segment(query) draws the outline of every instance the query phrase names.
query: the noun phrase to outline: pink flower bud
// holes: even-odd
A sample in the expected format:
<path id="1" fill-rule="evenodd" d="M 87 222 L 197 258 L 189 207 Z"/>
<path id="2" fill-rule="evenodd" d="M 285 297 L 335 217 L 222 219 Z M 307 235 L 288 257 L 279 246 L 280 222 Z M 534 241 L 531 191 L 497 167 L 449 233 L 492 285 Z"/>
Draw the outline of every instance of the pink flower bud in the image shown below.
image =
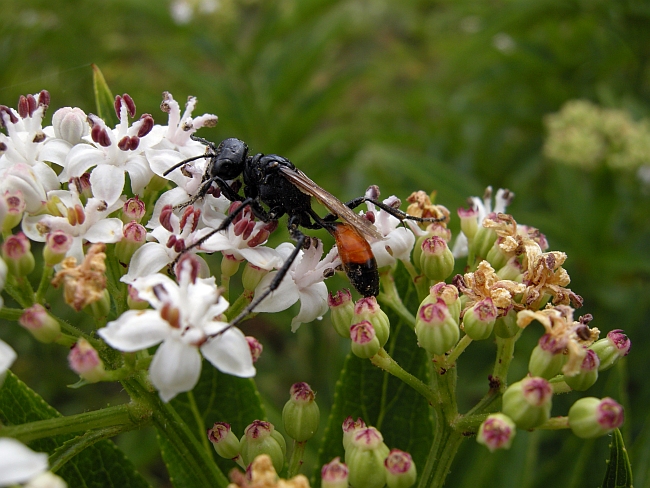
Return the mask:
<path id="1" fill-rule="evenodd" d="M 59 323 L 47 313 L 46 309 L 41 304 L 36 304 L 26 309 L 25 309 L 19 320 L 19 324 L 29 331 L 38 341 L 45 343 L 51 343 L 58 339 L 61 335 L 61 331 Z"/>
<path id="2" fill-rule="evenodd" d="M 106 377 L 104 365 L 97 352 L 86 339 L 80 338 L 70 351 L 68 358 L 70 368 L 82 378 L 90 382 L 97 382 Z"/>

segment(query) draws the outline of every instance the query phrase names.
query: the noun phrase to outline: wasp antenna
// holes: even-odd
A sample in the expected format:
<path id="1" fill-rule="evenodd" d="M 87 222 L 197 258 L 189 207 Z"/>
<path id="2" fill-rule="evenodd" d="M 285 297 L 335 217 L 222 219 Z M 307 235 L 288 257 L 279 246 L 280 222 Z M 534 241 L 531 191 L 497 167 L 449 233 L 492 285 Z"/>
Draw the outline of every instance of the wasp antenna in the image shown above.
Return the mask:
<path id="1" fill-rule="evenodd" d="M 210 158 L 211 157 L 215 155 L 211 154 L 205 154 L 186 159 L 182 161 L 181 161 L 165 171 L 162 176 L 166 176 L 173 171 L 178 168 L 189 162 L 200 159 Z"/>

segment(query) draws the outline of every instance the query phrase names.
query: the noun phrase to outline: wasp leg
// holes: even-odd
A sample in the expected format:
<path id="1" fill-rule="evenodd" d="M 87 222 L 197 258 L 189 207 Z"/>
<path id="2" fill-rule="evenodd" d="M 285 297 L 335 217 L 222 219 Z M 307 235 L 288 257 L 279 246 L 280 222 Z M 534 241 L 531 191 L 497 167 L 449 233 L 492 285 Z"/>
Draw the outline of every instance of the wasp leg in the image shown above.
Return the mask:
<path id="1" fill-rule="evenodd" d="M 354 209 L 366 202 L 370 202 L 402 221 L 405 220 L 411 220 L 419 222 L 441 222 L 445 220 L 445 218 L 439 218 L 427 217 L 427 218 L 410 215 L 403 211 L 385 204 L 382 202 L 364 196 L 356 198 L 345 203 L 350 209 Z M 329 214 L 321 219 L 325 222 L 331 222 L 337 219 L 339 217 L 333 214 Z"/>
<path id="2" fill-rule="evenodd" d="M 298 227 L 300 219 L 297 215 L 289 218 L 288 226 L 289 232 L 292 238 L 296 241 L 296 245 L 294 249 L 277 273 L 268 288 L 251 302 L 235 319 L 230 322 L 230 326 L 235 326 L 247 316 L 255 310 L 253 309 L 274 291 L 278 288 L 293 263 L 297 257 L 305 242 L 308 237 L 300 231 Z"/>

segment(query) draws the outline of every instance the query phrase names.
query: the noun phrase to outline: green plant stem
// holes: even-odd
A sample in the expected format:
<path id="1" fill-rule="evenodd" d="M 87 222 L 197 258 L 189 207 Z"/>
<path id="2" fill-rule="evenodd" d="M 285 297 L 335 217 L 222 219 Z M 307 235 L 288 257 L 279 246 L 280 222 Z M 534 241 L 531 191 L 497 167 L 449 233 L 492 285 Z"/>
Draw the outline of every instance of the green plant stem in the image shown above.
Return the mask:
<path id="1" fill-rule="evenodd" d="M 127 404 L 121 405 L 75 415 L 60 417 L 0 428 L 0 436 L 15 438 L 25 443 L 38 439 L 90 430 L 121 426 L 127 431 L 150 423 L 152 412 L 139 403 L 134 402 Z"/>
<path id="2" fill-rule="evenodd" d="M 522 330 L 520 330 L 515 336 L 505 339 L 497 336 L 497 353 L 492 376 L 493 381 L 499 383 L 499 390 L 502 394 L 507 386 L 507 375 L 514 353 L 514 346 L 521 334 Z"/>
<path id="3" fill-rule="evenodd" d="M 4 289 L 23 309 L 29 308 L 34 302 L 34 292 L 29 282 L 26 277 L 17 278 L 10 274 L 7 277 Z"/>
<path id="4" fill-rule="evenodd" d="M 12 308 L 4 307 L 0 309 L 0 319 L 4 320 L 17 321 L 23 314 L 24 310 Z"/>
<path id="5" fill-rule="evenodd" d="M 45 294 L 50 284 L 52 275 L 54 270 L 52 266 L 45 265 L 43 268 L 43 271 L 41 275 L 41 279 L 35 295 L 35 299 L 34 299 L 36 303 L 42 303 Z"/>
<path id="6" fill-rule="evenodd" d="M 468 336 L 464 335 L 452 350 L 450 354 L 446 357 L 445 361 L 449 368 L 453 366 L 458 358 L 471 343 L 472 339 Z"/>
<path id="7" fill-rule="evenodd" d="M 424 469 L 421 474 L 418 488 L 441 488 L 443 485 L 452 463 L 464 438 L 462 433 L 454 431 L 444 420 L 437 416 L 435 420 L 435 425 L 434 440 L 431 446 Z"/>
<path id="8" fill-rule="evenodd" d="M 542 430 L 554 430 L 569 429 L 568 416 L 557 416 L 559 417 L 554 417 L 550 419 L 540 426 L 535 428 Z"/>
<path id="9" fill-rule="evenodd" d="M 292 453 L 289 461 L 288 472 L 287 478 L 291 478 L 295 476 L 299 473 L 299 470 L 303 463 L 304 451 L 305 451 L 306 441 L 301 442 L 294 440 Z"/>
<path id="10" fill-rule="evenodd" d="M 413 330 L 415 326 L 415 318 L 411 312 L 405 306 L 401 299 L 392 274 L 388 273 L 380 273 L 380 279 L 383 291 L 379 294 L 378 299 L 380 303 L 389 307 Z"/>
<path id="11" fill-rule="evenodd" d="M 53 453 L 49 458 L 50 471 L 55 473 L 72 458 L 87 448 L 102 440 L 111 438 L 130 429 L 117 426 L 87 432 L 67 442 Z M 135 425 L 133 429 L 137 428 Z"/>
<path id="12" fill-rule="evenodd" d="M 146 404 L 153 412 L 152 417 L 153 423 L 159 434 L 175 452 L 175 456 L 183 460 L 185 470 L 193 476 L 193 486 L 211 488 L 217 487 L 224 488 L 228 485 L 228 480 L 215 463 L 211 453 L 207 452 L 201 443 L 192 432 L 187 425 L 170 404 L 162 401 L 156 392 L 152 392 L 144 383 L 136 379 L 131 379 L 121 382 L 131 397 Z"/>
<path id="13" fill-rule="evenodd" d="M 251 302 L 254 296 L 254 292 L 249 290 L 244 290 L 244 292 L 239 296 L 235 302 L 231 304 L 226 313 L 227 319 L 231 320 L 239 315 Z"/>
<path id="14" fill-rule="evenodd" d="M 485 413 L 474 415 L 466 415 L 460 416 L 453 426 L 454 430 L 461 432 L 465 435 L 472 434 L 476 434 L 481 423 L 487 418 L 489 414 Z"/>
<path id="15" fill-rule="evenodd" d="M 399 366 L 392 358 L 385 349 L 382 348 L 376 355 L 370 358 L 371 363 L 398 378 L 421 394 L 431 405 L 437 405 L 438 401 L 438 397 L 436 393 L 423 382 Z"/>

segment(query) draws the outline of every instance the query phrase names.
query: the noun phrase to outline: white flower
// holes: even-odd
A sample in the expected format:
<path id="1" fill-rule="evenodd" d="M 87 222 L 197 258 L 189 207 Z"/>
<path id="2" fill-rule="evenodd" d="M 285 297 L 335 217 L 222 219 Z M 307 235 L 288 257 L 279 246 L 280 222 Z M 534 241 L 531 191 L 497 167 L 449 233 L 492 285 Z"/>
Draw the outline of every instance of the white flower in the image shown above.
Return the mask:
<path id="1" fill-rule="evenodd" d="M 384 236 L 383 240 L 371 242 L 371 247 L 379 268 L 395 264 L 396 260 L 408 261 L 410 258 L 410 254 L 415 242 L 415 236 L 412 229 L 400 225 L 402 221 L 389 213 L 382 209 L 377 210 L 375 205 L 370 202 L 366 202 L 367 207 L 369 212 L 374 214 L 375 218 L 374 224 L 378 231 Z M 394 195 L 381 202 L 389 206 L 393 206 L 398 200 Z M 370 187 L 366 193 L 366 197 L 373 197 L 372 193 L 377 190 Z"/>
<path id="2" fill-rule="evenodd" d="M 0 438 L 0 486 L 8 486 L 26 482 L 48 469 L 48 455 L 45 453 L 38 453 L 33 451 L 15 439 L 9 438 Z"/>
<path id="3" fill-rule="evenodd" d="M 140 195 L 153 176 L 149 164 L 144 155 L 145 145 L 153 143 L 146 138 L 153 126 L 153 119 L 147 113 L 129 127 L 128 117 L 134 115 L 135 106 L 127 94 L 116 101 L 120 106 L 120 121 L 115 130 L 109 130 L 103 120 L 91 113 L 88 117 L 91 127 L 91 137 L 94 144 L 78 144 L 71 149 L 66 158 L 64 170 L 58 177 L 62 183 L 73 177 L 79 177 L 94 166 L 90 179 L 94 196 L 105 201 L 110 205 L 117 201 L 123 192 L 126 171 L 130 176 L 132 192 Z"/>
<path id="4" fill-rule="evenodd" d="M 255 312 L 276 312 L 285 310 L 300 300 L 300 312 L 292 320 L 291 325 L 292 331 L 296 331 L 302 323 L 308 323 L 323 316 L 328 311 L 327 294 L 327 288 L 323 281 L 326 275 L 340 263 L 335 248 L 321 261 L 319 261 L 323 251 L 322 241 L 318 241 L 317 245 L 312 245 L 308 250 L 300 251 L 278 288 L 274 291 L 255 308 Z M 264 276 L 256 288 L 255 297 L 266 291 L 279 271 L 274 271 Z M 286 260 L 294 249 L 292 243 L 281 243 L 276 251 Z"/>
<path id="5" fill-rule="evenodd" d="M 105 218 L 111 213 L 121 207 L 122 203 L 118 201 L 109 206 L 103 201 L 96 198 L 89 198 L 84 208 L 73 184 L 70 191 L 61 190 L 50 192 L 50 198 L 57 201 L 57 208 L 60 216 L 46 214 L 24 217 L 22 225 L 23 231 L 30 239 L 43 243 L 48 233 L 57 230 L 61 230 L 73 238 L 73 243 L 66 256 L 76 258 L 79 264 L 83 259 L 83 241 L 94 243 L 116 243 L 122 238 L 122 220 L 115 218 Z"/>
<path id="6" fill-rule="evenodd" d="M 500 189 L 496 192 L 494 210 L 492 210 L 492 187 L 488 186 L 485 192 L 482 200 L 476 196 L 470 196 L 471 206 L 477 213 L 478 228 L 482 228 L 482 224 L 486 217 L 492 213 L 505 213 L 507 207 L 512 201 L 515 195 L 510 190 L 504 189 Z M 462 231 L 458 235 L 452 249 L 454 258 L 460 258 L 468 255 L 468 242 L 467 238 Z"/>
<path id="7" fill-rule="evenodd" d="M 219 319 L 228 307 L 228 303 L 219 293 L 213 277 L 208 279 L 194 278 L 190 261 L 183 261 L 179 271 L 179 285 L 163 274 L 159 274 L 138 278 L 131 285 L 138 293 L 140 298 L 148 301 L 155 310 L 129 311 L 97 332 L 111 346 L 124 352 L 133 352 L 162 343 L 156 352 L 150 367 L 150 379 L 164 401 L 168 401 L 179 393 L 191 390 L 199 379 L 201 368 L 201 354 L 222 372 L 242 377 L 251 377 L 255 375 L 250 349 L 243 333 L 238 329 Z"/>

